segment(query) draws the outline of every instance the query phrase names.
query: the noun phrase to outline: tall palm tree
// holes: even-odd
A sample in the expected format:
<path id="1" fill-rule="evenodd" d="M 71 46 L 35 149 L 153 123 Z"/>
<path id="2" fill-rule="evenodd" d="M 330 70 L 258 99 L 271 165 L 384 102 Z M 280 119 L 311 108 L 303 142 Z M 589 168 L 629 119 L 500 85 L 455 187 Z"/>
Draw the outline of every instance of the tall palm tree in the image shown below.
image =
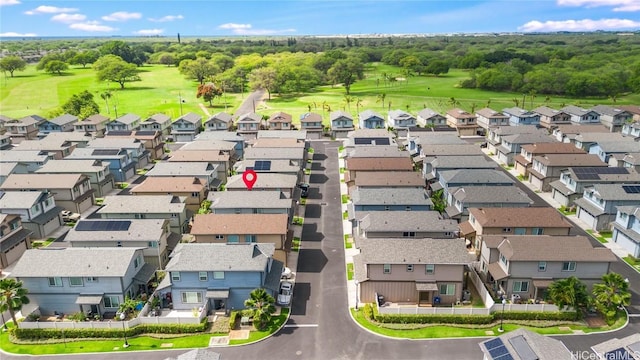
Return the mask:
<path id="1" fill-rule="evenodd" d="M 110 113 L 109 108 L 108 100 L 110 99 L 112 95 L 110 91 L 106 91 L 100 94 L 100 97 L 104 100 L 106 104 L 107 111 L 108 115 Z"/>
<path id="2" fill-rule="evenodd" d="M 631 294 L 629 290 L 629 284 L 620 274 L 611 272 L 602 276 L 602 283 L 598 283 L 593 286 L 592 295 L 593 295 L 596 308 L 604 315 L 608 322 L 614 321 L 619 307 L 629 305 L 631 300 Z"/>
<path id="3" fill-rule="evenodd" d="M 23 288 L 23 282 L 10 278 L 7 278 L 0 280 L 0 313 L 8 310 L 15 326 L 17 326 L 17 321 L 14 313 L 21 310 L 23 305 L 27 304 L 30 302 L 27 296 L 28 292 L 27 288 Z"/>
<path id="4" fill-rule="evenodd" d="M 520 101 L 518 98 L 513 98 L 512 101 L 514 102 L 515 106 L 515 107 L 519 107 Z"/>
<path id="5" fill-rule="evenodd" d="M 382 93 L 377 95 L 377 98 L 376 102 L 380 102 L 382 103 L 382 107 L 384 110 L 384 105 L 386 97 L 386 93 Z"/>
<path id="6" fill-rule="evenodd" d="M 531 89 L 529 92 L 530 99 L 531 109 L 533 109 L 533 104 L 534 100 L 536 97 L 536 91 L 535 89 Z"/>
<path id="7" fill-rule="evenodd" d="M 362 99 L 358 98 L 355 98 L 355 102 L 357 110 L 358 115 L 359 113 L 359 109 L 362 105 Z"/>
<path id="8" fill-rule="evenodd" d="M 475 113 L 475 111 L 478 106 L 478 104 L 476 103 L 472 103 L 471 106 L 471 113 Z"/>
<path id="9" fill-rule="evenodd" d="M 344 95 L 343 101 L 344 101 L 350 113 L 350 104 L 355 101 L 355 98 L 353 96 L 349 95 Z"/>
<path id="10" fill-rule="evenodd" d="M 450 99 L 448 101 L 449 105 L 451 105 L 453 107 L 459 106 L 460 104 L 460 102 L 456 99 L 454 97 L 450 97 Z"/>
<path id="11" fill-rule="evenodd" d="M 274 305 L 275 299 L 262 288 L 259 288 L 252 291 L 249 299 L 245 300 L 244 305 L 253 311 L 253 321 L 256 328 L 260 330 L 263 329 L 270 320 L 272 315 L 276 310 Z"/>
<path id="12" fill-rule="evenodd" d="M 548 286 L 548 298 L 561 309 L 566 307 L 574 309 L 576 312 L 576 319 L 580 319 L 580 314 L 579 310 L 587 305 L 589 299 L 586 287 L 587 286 L 574 276 L 568 278 L 555 281 Z"/>

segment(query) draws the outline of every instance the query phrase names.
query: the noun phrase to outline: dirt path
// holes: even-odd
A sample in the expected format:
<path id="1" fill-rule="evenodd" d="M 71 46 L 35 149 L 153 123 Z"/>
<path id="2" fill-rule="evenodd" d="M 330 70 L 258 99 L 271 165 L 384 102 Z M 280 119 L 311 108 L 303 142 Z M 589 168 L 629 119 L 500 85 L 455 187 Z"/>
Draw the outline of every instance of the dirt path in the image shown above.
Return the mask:
<path id="1" fill-rule="evenodd" d="M 208 110 L 204 104 L 203 103 L 199 103 L 199 106 L 204 113 L 209 117 L 211 116 Z"/>

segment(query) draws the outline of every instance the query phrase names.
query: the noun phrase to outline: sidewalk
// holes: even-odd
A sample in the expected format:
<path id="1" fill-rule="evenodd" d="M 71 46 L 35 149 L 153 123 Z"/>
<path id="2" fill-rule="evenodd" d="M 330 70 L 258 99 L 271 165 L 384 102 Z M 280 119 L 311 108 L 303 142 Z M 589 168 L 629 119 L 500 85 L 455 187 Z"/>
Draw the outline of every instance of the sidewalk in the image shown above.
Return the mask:
<path id="1" fill-rule="evenodd" d="M 351 280 L 347 280 L 347 285 L 348 305 L 350 309 L 356 307 L 356 295 L 357 289 L 355 279 Z M 348 263 L 353 264 L 353 256 L 359 254 L 360 250 L 354 247 L 347 249 L 343 246 L 345 253 L 345 269 Z M 343 231 L 344 235 L 352 235 L 352 225 L 351 221 L 343 219 Z M 341 180 L 345 180 L 343 172 L 340 176 L 341 183 L 340 184 L 340 191 L 341 195 L 348 195 L 348 186 Z M 344 168 L 345 164 L 343 156 L 344 150 L 339 155 L 339 168 Z M 341 208 L 343 214 L 347 210 L 347 204 L 342 204 Z"/>

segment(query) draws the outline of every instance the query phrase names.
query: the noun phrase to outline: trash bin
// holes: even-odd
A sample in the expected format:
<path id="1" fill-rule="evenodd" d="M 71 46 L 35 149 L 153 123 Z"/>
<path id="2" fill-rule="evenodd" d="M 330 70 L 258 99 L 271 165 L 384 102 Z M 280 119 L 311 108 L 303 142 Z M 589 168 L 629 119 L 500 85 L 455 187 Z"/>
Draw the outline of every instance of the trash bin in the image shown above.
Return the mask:
<path id="1" fill-rule="evenodd" d="M 436 296 L 435 298 L 434 296 L 433 303 L 435 305 L 439 305 L 441 301 L 440 297 Z"/>
<path id="2" fill-rule="evenodd" d="M 471 296 L 471 292 L 468 290 L 464 290 L 463 293 L 462 297 L 462 301 L 470 301 Z"/>
<path id="3" fill-rule="evenodd" d="M 385 297 L 382 295 L 378 295 L 378 305 L 381 306 L 385 304 Z"/>

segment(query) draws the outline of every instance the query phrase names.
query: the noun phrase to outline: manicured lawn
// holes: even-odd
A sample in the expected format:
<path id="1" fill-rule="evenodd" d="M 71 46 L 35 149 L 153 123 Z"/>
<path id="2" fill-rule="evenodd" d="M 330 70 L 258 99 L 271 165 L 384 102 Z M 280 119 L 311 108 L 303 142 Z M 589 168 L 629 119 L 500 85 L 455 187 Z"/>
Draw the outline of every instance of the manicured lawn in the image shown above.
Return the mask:
<path id="1" fill-rule="evenodd" d="M 48 247 L 51 243 L 55 241 L 55 238 L 48 238 L 47 240 L 41 241 L 33 241 L 32 243 L 32 247 L 35 248 L 43 248 Z"/>
<path id="2" fill-rule="evenodd" d="M 303 225 L 304 221 L 304 218 L 299 216 L 294 216 L 293 219 L 293 224 L 296 225 Z"/>
<path id="3" fill-rule="evenodd" d="M 294 237 L 292 243 L 292 251 L 296 251 L 296 252 L 300 250 L 301 241 L 300 238 Z"/>
<path id="4" fill-rule="evenodd" d="M 623 260 L 633 267 L 635 269 L 640 272 L 640 259 L 635 258 L 629 255 L 629 256 L 624 257 Z"/>
<path id="5" fill-rule="evenodd" d="M 277 331 L 283 326 L 286 321 L 289 312 L 289 308 L 282 308 L 280 316 L 273 317 L 271 322 L 264 331 L 251 331 L 248 339 L 244 340 L 231 340 L 229 345 L 239 345 L 252 342 L 257 341 L 270 335 Z"/>
<path id="6" fill-rule="evenodd" d="M 354 267 L 353 263 L 347 263 L 346 266 L 347 272 L 347 276 L 348 280 L 353 280 L 354 272 L 353 266 Z"/>
<path id="7" fill-rule="evenodd" d="M 586 232 L 590 234 L 592 237 L 596 239 L 600 242 L 604 244 L 604 243 L 608 243 L 608 239 L 605 236 L 607 232 L 606 232 L 597 233 L 592 230 L 586 230 Z M 609 239 L 611 238 L 610 236 L 611 232 L 608 232 L 609 234 Z"/>
<path id="8" fill-rule="evenodd" d="M 341 195 L 342 204 L 344 204 L 348 203 L 349 199 L 349 196 L 345 194 Z"/>
<path id="9" fill-rule="evenodd" d="M 346 211 L 344 212 L 343 213 L 343 220 L 347 220 L 348 218 L 348 212 Z"/>
<path id="10" fill-rule="evenodd" d="M 565 206 L 561 206 L 558 210 L 565 215 L 572 215 L 576 214 L 576 209 L 574 208 L 570 208 Z"/>

